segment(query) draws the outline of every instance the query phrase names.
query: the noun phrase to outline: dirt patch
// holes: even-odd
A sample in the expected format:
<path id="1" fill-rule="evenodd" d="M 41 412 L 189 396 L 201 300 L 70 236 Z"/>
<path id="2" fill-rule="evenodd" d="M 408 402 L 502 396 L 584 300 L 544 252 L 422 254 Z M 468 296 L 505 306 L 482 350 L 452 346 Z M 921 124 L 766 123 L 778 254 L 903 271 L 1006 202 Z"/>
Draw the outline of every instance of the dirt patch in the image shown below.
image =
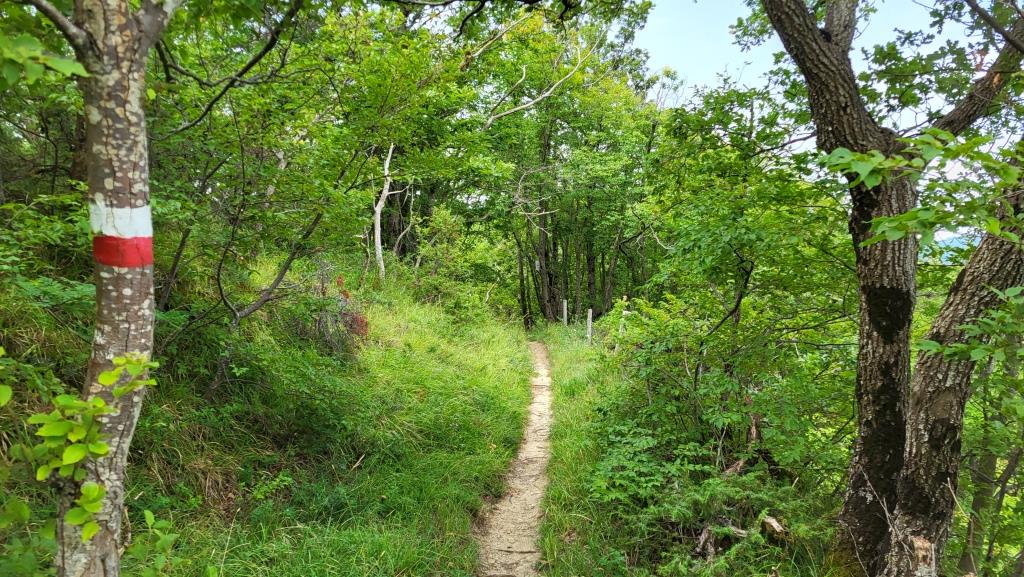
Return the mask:
<path id="1" fill-rule="evenodd" d="M 478 577 L 533 577 L 538 575 L 536 565 L 541 557 L 539 546 L 539 529 L 542 516 L 541 503 L 548 481 L 546 470 L 550 456 L 551 392 L 550 368 L 547 350 L 543 344 L 532 341 L 529 345 L 533 360 L 535 374 L 531 381 L 532 398 L 527 426 L 521 446 L 508 474 L 506 494 L 484 514 L 477 536 L 479 543 L 479 565 L 477 573 Z"/>

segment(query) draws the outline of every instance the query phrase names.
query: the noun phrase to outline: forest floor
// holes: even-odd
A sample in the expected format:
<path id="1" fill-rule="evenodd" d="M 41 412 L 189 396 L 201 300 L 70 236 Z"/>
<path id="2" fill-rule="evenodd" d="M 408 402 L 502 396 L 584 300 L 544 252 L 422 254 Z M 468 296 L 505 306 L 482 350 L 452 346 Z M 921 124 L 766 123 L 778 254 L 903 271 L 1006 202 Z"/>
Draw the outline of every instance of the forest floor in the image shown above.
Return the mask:
<path id="1" fill-rule="evenodd" d="M 532 577 L 537 575 L 536 566 L 541 557 L 538 541 L 542 516 L 541 504 L 548 483 L 547 466 L 550 459 L 550 433 L 552 418 L 552 398 L 549 357 L 545 346 L 537 342 L 529 343 L 535 371 L 531 384 L 532 398 L 526 430 L 516 458 L 512 463 L 506 480 L 507 488 L 506 494 L 483 515 L 478 532 L 479 548 L 479 577 Z"/>

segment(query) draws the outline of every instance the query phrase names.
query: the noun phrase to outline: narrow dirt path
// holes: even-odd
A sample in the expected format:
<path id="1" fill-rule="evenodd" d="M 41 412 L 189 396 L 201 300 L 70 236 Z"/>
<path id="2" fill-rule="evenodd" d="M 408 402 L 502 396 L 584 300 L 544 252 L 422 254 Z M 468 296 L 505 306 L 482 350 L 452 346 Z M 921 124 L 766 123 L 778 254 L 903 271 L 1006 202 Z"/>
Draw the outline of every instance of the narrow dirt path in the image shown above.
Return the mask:
<path id="1" fill-rule="evenodd" d="M 533 360 L 535 374 L 531 381 L 532 398 L 526 430 L 516 458 L 512 464 L 507 478 L 508 492 L 484 516 L 478 533 L 480 565 L 476 574 L 480 577 L 533 577 L 538 575 L 535 566 L 541 557 L 539 546 L 539 529 L 542 516 L 541 503 L 548 481 L 546 470 L 550 456 L 551 388 L 549 359 L 545 345 L 530 341 L 529 346 Z"/>

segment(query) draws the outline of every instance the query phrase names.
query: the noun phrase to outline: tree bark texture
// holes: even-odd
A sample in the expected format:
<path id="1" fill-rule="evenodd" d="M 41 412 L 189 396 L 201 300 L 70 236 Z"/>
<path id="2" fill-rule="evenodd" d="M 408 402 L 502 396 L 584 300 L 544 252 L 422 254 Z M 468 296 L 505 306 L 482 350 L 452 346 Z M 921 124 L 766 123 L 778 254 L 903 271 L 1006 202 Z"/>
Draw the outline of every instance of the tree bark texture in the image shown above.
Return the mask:
<path id="1" fill-rule="evenodd" d="M 58 534 L 57 571 L 60 577 L 115 577 L 119 576 L 125 466 L 142 403 L 143 389 L 114 398 L 112 388 L 99 383 L 99 374 L 114 367 L 111 359 L 131 353 L 152 355 L 155 300 L 153 286 L 152 225 L 150 212 L 147 136 L 143 106 L 145 70 L 148 53 L 168 22 L 178 2 L 145 0 L 134 11 L 128 3 L 111 0 L 78 0 L 71 20 L 45 1 L 32 3 L 66 36 L 89 75 L 78 80 L 84 100 L 84 143 L 82 163 L 85 167 L 95 263 L 96 322 L 84 393 L 90 398 L 103 397 L 113 412 L 97 419 L 109 446 L 109 455 L 86 463 L 86 480 L 101 484 L 106 489 L 101 509 L 93 518 L 101 528 L 89 541 L 82 542 L 80 527 L 63 522 L 63 514 L 80 490 L 77 484 L 64 490 Z"/>
<path id="2" fill-rule="evenodd" d="M 917 243 L 913 235 L 864 247 L 873 219 L 901 214 L 917 206 L 917 192 L 909 179 L 898 175 L 873 188 L 852 186 L 849 228 L 856 255 L 860 307 L 856 389 L 858 434 L 850 464 L 848 487 L 840 517 L 842 549 L 870 574 L 912 575 L 885 567 L 906 566 L 907 555 L 915 549 L 912 537 L 921 537 L 939 553 L 946 534 L 934 531 L 937 525 L 947 526 L 952 512 L 945 497 L 957 479 L 949 459 L 959 455 L 959 433 L 962 428 L 962 406 L 972 367 L 965 363 L 953 364 L 929 357 L 919 359 L 913 383 L 910 376 L 910 325 L 915 305 Z M 828 1 L 823 30 L 804 0 L 763 0 L 763 7 L 805 80 L 819 149 L 827 153 L 841 146 L 860 153 L 876 149 L 889 156 L 902 151 L 894 133 L 878 124 L 866 110 L 848 55 L 856 21 L 856 0 Z M 978 268 L 997 263 L 1019 267 L 1018 259 L 985 240 L 981 260 L 973 259 L 954 288 L 934 328 L 941 339 L 963 338 L 954 327 L 976 316 L 994 304 L 980 285 L 967 284 L 997 280 Z M 1020 67 L 1020 53 L 1005 47 L 989 72 L 976 82 L 968 95 L 934 125 L 957 134 L 991 110 L 1011 71 Z M 890 527 L 896 517 L 904 517 L 903 525 L 890 536 Z M 936 506 L 928 523 L 922 517 L 925 506 Z M 939 481 L 925 481 L 921 475 L 941 472 Z M 1022 32 L 1020 20 L 1013 27 L 1015 35 Z M 912 496 L 914 490 L 926 491 L 928 496 Z"/>

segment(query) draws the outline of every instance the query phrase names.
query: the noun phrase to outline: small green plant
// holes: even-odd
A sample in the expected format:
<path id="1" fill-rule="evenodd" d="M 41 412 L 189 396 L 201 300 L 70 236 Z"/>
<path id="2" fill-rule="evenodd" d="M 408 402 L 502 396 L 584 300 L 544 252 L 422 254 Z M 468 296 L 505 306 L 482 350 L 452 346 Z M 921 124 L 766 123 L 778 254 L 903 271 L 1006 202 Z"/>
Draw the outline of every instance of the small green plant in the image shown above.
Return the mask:
<path id="1" fill-rule="evenodd" d="M 112 412 L 105 399 L 99 396 L 83 399 L 75 395 L 63 394 L 54 398 L 51 412 L 31 414 L 26 421 L 29 425 L 38 425 L 34 435 L 42 439 L 34 445 L 16 444 L 10 448 L 11 459 L 33 464 L 37 481 L 48 481 L 54 474 L 81 484 L 74 506 L 65 513 L 64 519 L 68 524 L 82 527 L 82 540 L 87 541 L 101 529 L 93 515 L 101 510 L 106 489 L 97 482 L 85 481 L 87 474 L 86 465 L 90 459 L 100 459 L 108 454 L 109 446 L 103 438 L 99 418 Z M 155 385 L 155 380 L 146 376 L 148 370 L 158 366 L 144 355 L 133 354 L 113 359 L 114 368 L 100 374 L 98 379 L 101 384 L 113 387 L 112 395 L 117 398 L 146 386 Z M 15 497 L 6 502 L 0 517 L 0 527 L 19 521 L 26 522 L 31 514 L 28 505 Z M 0 407 L 8 402 L 13 392 L 10 386 L 3 384 L 0 388 Z"/>
<path id="2" fill-rule="evenodd" d="M 177 560 L 173 553 L 174 545 L 180 535 L 170 532 L 172 525 L 169 520 L 159 519 L 148 509 L 144 511 L 145 529 L 135 535 L 132 543 L 125 552 L 125 561 L 136 567 L 140 568 L 137 574 L 141 577 L 158 577 L 169 574 Z"/>

